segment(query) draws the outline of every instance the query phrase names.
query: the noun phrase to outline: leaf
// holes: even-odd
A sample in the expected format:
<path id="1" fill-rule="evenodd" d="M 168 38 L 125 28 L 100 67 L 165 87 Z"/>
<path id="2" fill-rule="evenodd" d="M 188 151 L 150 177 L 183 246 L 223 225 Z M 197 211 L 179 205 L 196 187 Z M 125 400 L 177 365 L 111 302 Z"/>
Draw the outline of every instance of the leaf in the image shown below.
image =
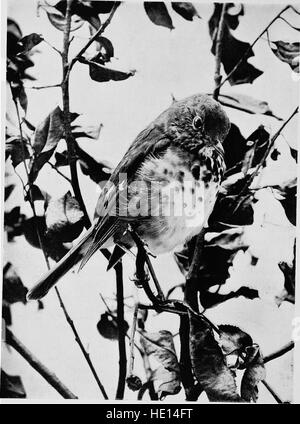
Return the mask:
<path id="1" fill-rule="evenodd" d="M 279 191 L 282 197 L 279 200 L 285 211 L 286 215 L 288 219 L 291 223 L 292 225 L 296 226 L 297 210 L 297 184 L 296 179 L 293 183 L 288 186 L 281 188 L 279 188 Z"/>
<path id="2" fill-rule="evenodd" d="M 108 312 L 106 312 L 101 315 L 100 319 L 97 324 L 97 328 L 101 336 L 107 339 L 112 340 L 118 340 L 119 336 L 119 328 L 118 323 L 117 316 Z M 124 320 L 123 325 L 123 330 L 126 334 L 129 328 L 129 327 L 128 323 Z"/>
<path id="3" fill-rule="evenodd" d="M 241 168 L 233 168 L 241 162 L 245 155 L 247 149 L 246 144 L 246 140 L 241 133 L 237 125 L 232 123 L 228 134 L 223 143 L 225 164 L 226 164 L 226 176 L 228 176 L 235 172 Z"/>
<path id="4" fill-rule="evenodd" d="M 271 48 L 274 54 L 283 62 L 288 64 L 295 73 L 300 73 L 300 43 L 298 42 L 290 43 L 282 41 L 278 41 L 274 42 L 273 41 L 270 43 L 276 46 L 275 48 Z"/>
<path id="5" fill-rule="evenodd" d="M 16 206 L 9 212 L 5 212 L 4 215 L 4 221 L 5 231 L 7 232 L 8 240 L 10 243 L 16 235 L 17 236 L 18 236 L 22 234 L 22 225 L 25 218 L 25 215 L 21 214 L 20 211 L 20 207 Z"/>
<path id="6" fill-rule="evenodd" d="M 114 1 L 101 1 L 97 0 L 99 1 L 90 1 L 91 5 L 93 6 L 94 10 L 96 10 L 98 14 L 102 14 L 110 13 L 115 3 Z"/>
<path id="7" fill-rule="evenodd" d="M 103 128 L 103 124 L 101 123 L 97 126 L 93 126 L 93 125 L 82 128 L 82 131 L 74 131 L 72 132 L 74 137 L 77 139 L 78 138 L 88 138 L 98 140 L 100 135 L 101 129 Z"/>
<path id="8" fill-rule="evenodd" d="M 56 167 L 67 166 L 69 164 L 68 159 L 68 154 L 67 150 L 66 150 L 61 153 L 59 152 L 55 152 L 55 161 L 56 159 L 55 165 Z"/>
<path id="9" fill-rule="evenodd" d="M 248 402 L 252 401 L 256 403 L 258 398 L 258 385 L 261 380 L 265 379 L 266 373 L 263 358 L 258 345 L 254 345 L 247 348 L 246 351 L 249 358 L 247 367 L 244 373 L 241 383 L 241 397 Z"/>
<path id="10" fill-rule="evenodd" d="M 244 58 L 238 67 L 229 78 L 229 83 L 232 85 L 247 83 L 251 83 L 263 73 L 248 62 L 248 59 L 254 55 L 253 51 L 249 43 L 238 40 L 233 36 L 230 29 L 235 29 L 238 25 L 238 20 L 239 16 L 243 15 L 243 9 L 241 9 L 236 13 L 230 14 L 230 9 L 232 13 L 232 4 L 228 4 L 225 16 L 225 26 L 223 31 L 221 59 L 224 69 L 227 75 L 230 73 L 243 56 Z M 209 31 L 213 43 L 211 51 L 215 56 L 217 31 L 222 9 L 222 3 L 216 3 L 214 11 L 209 21 Z"/>
<path id="11" fill-rule="evenodd" d="M 276 302 L 279 307 L 284 300 L 288 301 L 292 303 L 295 303 L 295 280 L 296 274 L 295 265 L 296 245 L 296 241 L 294 244 L 294 255 L 292 265 L 287 263 L 288 262 L 279 262 L 278 266 L 284 275 L 284 289 L 280 295 L 276 297 Z"/>
<path id="12" fill-rule="evenodd" d="M 37 127 L 34 134 L 33 148 L 34 152 L 34 156 L 31 162 L 30 167 L 29 179 L 32 184 L 37 177 L 39 172 L 47 161 L 50 159 L 56 148 L 59 141 L 63 138 L 64 134 L 63 124 L 62 117 L 62 113 L 61 109 L 57 106 Z"/>
<path id="13" fill-rule="evenodd" d="M 113 45 L 111 41 L 105 37 L 102 36 L 98 36 L 96 40 L 97 46 L 97 50 L 100 52 L 91 60 L 98 63 L 102 63 L 103 64 L 110 61 L 113 56 L 114 58 L 114 49 Z M 99 62 L 99 59 L 101 59 L 101 62 Z"/>
<path id="14" fill-rule="evenodd" d="M 21 39 L 19 42 L 20 45 L 22 50 L 21 49 L 22 53 L 27 53 L 35 46 L 42 42 L 44 39 L 40 34 L 34 33 L 32 33 L 22 38 Z"/>
<path id="15" fill-rule="evenodd" d="M 229 325 L 219 325 L 220 335 L 219 344 L 225 356 L 227 355 L 235 353 L 238 355 L 245 353 L 247 348 L 253 345 L 253 341 L 250 335 L 243 331 L 239 328 L 235 326 Z"/>
<path id="16" fill-rule="evenodd" d="M 68 191 L 65 195 L 58 199 L 50 200 L 45 213 L 47 231 L 46 235 L 50 236 L 62 242 L 71 242 L 79 236 L 83 229 L 84 225 L 83 221 L 84 217 L 84 213 L 81 210 L 78 201 Z"/>
<path id="17" fill-rule="evenodd" d="M 1 369 L 1 375 L 0 394 L 0 398 L 26 398 L 26 393 L 20 376 L 13 376 L 6 373 L 5 372 L 5 371 Z"/>
<path id="18" fill-rule="evenodd" d="M 51 197 L 48 193 L 42 190 L 36 185 L 33 185 L 30 187 L 30 191 L 28 188 L 26 195 L 24 199 L 26 201 L 44 201 L 45 203 L 45 209 L 48 204 Z"/>
<path id="19" fill-rule="evenodd" d="M 241 4 L 236 4 L 230 3 L 227 5 L 226 16 L 226 21 L 229 27 L 234 30 L 238 27 L 239 23 L 239 18 L 240 16 L 244 16 L 244 6 Z"/>
<path id="20" fill-rule="evenodd" d="M 154 24 L 168 28 L 171 30 L 175 28 L 174 27 L 172 21 L 165 4 L 162 2 L 152 2 L 146 1 L 145 3 L 144 1 L 144 6 L 146 13 L 149 18 Z"/>
<path id="21" fill-rule="evenodd" d="M 196 9 L 193 4 L 194 3 L 186 2 L 172 2 L 171 4 L 174 11 L 176 12 L 185 19 L 189 21 L 193 21 L 194 17 L 196 17 L 200 18 L 200 17 Z"/>
<path id="22" fill-rule="evenodd" d="M 12 164 L 14 168 L 20 164 L 22 162 L 30 157 L 27 141 L 23 140 L 21 140 L 19 136 L 12 136 L 7 139 L 5 149 L 6 147 L 6 159 L 11 158 Z"/>
<path id="23" fill-rule="evenodd" d="M 24 286 L 22 281 L 15 270 L 12 264 L 8 262 L 5 266 L 3 270 L 3 298 L 7 303 L 11 304 L 19 302 L 26 304 L 26 296 L 28 289 Z"/>
<path id="24" fill-rule="evenodd" d="M 244 235 L 244 227 L 234 227 L 236 228 L 231 228 L 223 231 L 219 233 L 206 233 L 205 238 L 209 246 L 218 246 L 224 249 L 233 251 L 236 250 L 245 249 L 249 247 L 247 243 L 246 244 L 243 237 Z"/>
<path id="25" fill-rule="evenodd" d="M 274 117 L 279 120 L 283 120 L 275 115 L 274 115 L 266 101 L 259 100 L 247 95 L 234 93 L 236 94 L 226 95 L 223 94 L 219 95 L 218 101 L 223 105 L 229 107 L 246 112 L 252 114 L 261 114 Z"/>
<path id="26" fill-rule="evenodd" d="M 30 245 L 36 248 L 41 249 L 40 240 L 41 239 L 42 246 L 46 254 L 56 262 L 60 260 L 69 250 L 63 243 L 57 240 L 57 239 L 46 233 L 47 229 L 45 220 L 45 216 L 38 216 L 27 219 L 23 222 L 22 228 L 25 238 Z M 39 239 L 37 230 L 39 231 L 40 239 Z"/>
<path id="27" fill-rule="evenodd" d="M 164 398 L 165 396 L 177 394 L 181 390 L 180 375 L 180 369 L 175 350 L 172 334 L 166 330 L 162 330 L 156 333 L 141 332 L 141 336 L 140 341 L 145 353 L 149 357 L 150 363 L 154 360 L 156 364 L 151 366 L 153 372 L 152 379 L 154 383 L 155 390 L 158 394 L 160 399 Z"/>
<path id="28" fill-rule="evenodd" d="M 113 80 L 114 81 L 120 81 L 125 80 L 132 76 L 134 76 L 136 71 L 132 70 L 128 72 L 124 72 L 112 69 L 95 62 L 86 60 L 83 62 L 89 64 L 89 74 L 92 80 L 99 82 L 105 82 Z"/>
<path id="29" fill-rule="evenodd" d="M 234 375 L 227 365 L 221 349 L 215 338 L 212 330 L 207 322 L 195 317 L 189 313 L 190 325 L 190 354 L 193 371 L 199 383 L 207 395 L 210 401 L 222 401 L 241 402 L 242 400 L 238 393 Z"/>
<path id="30" fill-rule="evenodd" d="M 90 23 L 96 30 L 100 28 L 101 22 L 98 16 L 98 13 L 93 6 L 89 4 L 85 4 L 77 0 L 72 1 L 71 9 L 71 13 L 72 15 L 76 15 L 83 19 L 84 20 Z M 65 16 L 66 12 L 66 0 L 60 0 L 54 7 L 58 10 Z"/>
<path id="31" fill-rule="evenodd" d="M 9 197 L 13 191 L 15 187 L 15 184 L 11 184 L 6 186 L 5 187 L 5 197 L 4 195 L 5 199 L 4 198 L 5 202 Z"/>

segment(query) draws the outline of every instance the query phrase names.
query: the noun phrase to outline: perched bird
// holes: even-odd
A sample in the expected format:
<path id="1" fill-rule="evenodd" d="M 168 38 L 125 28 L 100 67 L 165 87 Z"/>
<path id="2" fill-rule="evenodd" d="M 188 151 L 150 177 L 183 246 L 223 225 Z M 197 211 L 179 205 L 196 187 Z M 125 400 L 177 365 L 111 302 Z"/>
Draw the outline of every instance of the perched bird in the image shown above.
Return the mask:
<path id="1" fill-rule="evenodd" d="M 179 101 L 175 101 L 146 128 L 135 139 L 117 167 L 101 193 L 96 207 L 95 222 L 82 238 L 28 293 L 28 299 L 40 299 L 56 284 L 59 279 L 77 263 L 81 262 L 82 267 L 98 249 L 115 244 L 119 251 L 130 249 L 134 244 L 129 228 L 137 234 L 154 254 L 171 251 L 177 246 L 182 244 L 200 231 L 206 223 L 213 208 L 218 190 L 225 168 L 222 144 L 230 128 L 230 122 L 220 104 L 207 95 L 197 94 Z"/>

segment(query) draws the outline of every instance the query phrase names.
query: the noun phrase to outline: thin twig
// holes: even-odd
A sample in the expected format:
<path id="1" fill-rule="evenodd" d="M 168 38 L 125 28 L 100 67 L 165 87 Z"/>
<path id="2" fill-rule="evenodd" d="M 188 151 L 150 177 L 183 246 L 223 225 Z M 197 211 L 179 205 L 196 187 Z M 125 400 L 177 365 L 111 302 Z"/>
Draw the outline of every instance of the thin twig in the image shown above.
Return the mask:
<path id="1" fill-rule="evenodd" d="M 71 61 L 69 65 L 68 64 L 68 69 L 66 74 L 64 78 L 68 79 L 71 71 L 74 65 L 91 45 L 105 30 L 110 23 L 117 9 L 121 3 L 117 1 L 112 8 L 110 13 L 107 19 L 106 20 L 95 33 L 81 49 L 75 56 Z"/>
<path id="2" fill-rule="evenodd" d="M 71 179 L 70 179 L 65 175 L 53 164 L 49 161 L 47 162 L 49 166 L 52 166 L 50 167 L 54 170 L 63 178 L 69 183 L 71 184 Z"/>
<path id="3" fill-rule="evenodd" d="M 232 75 L 242 63 L 249 54 L 252 49 L 257 42 L 268 30 L 273 23 L 287 10 L 292 6 L 285 6 L 271 21 L 256 38 L 250 46 L 246 49 L 244 53 L 241 57 L 240 59 L 230 72 L 227 75 L 220 84 L 218 88 L 219 89 L 223 86 L 225 82 L 229 80 Z"/>
<path id="4" fill-rule="evenodd" d="M 264 362 L 265 364 L 271 361 L 280 357 L 286 353 L 290 351 L 294 348 L 295 344 L 292 340 L 291 342 L 288 343 L 281 348 L 274 352 L 264 357 Z"/>
<path id="5" fill-rule="evenodd" d="M 12 347 L 36 370 L 56 391 L 61 394 L 63 398 L 68 399 L 78 399 L 59 379 L 55 374 L 39 361 L 9 329 L 6 329 L 6 342 Z"/>
<path id="6" fill-rule="evenodd" d="M 73 0 L 67 0 L 66 17 L 66 21 L 64 29 L 62 58 L 63 74 L 62 92 L 63 104 L 64 130 L 68 153 L 68 158 L 71 175 L 72 187 L 76 198 L 84 215 L 84 224 L 86 228 L 90 228 L 91 224 L 82 196 L 79 183 L 77 169 L 77 160 L 74 136 L 73 137 L 71 126 L 69 91 L 69 67 L 68 63 L 69 43 L 71 24 L 71 7 Z"/>
<path id="7" fill-rule="evenodd" d="M 138 310 L 138 305 L 136 305 L 134 309 L 133 320 L 131 332 L 130 341 L 130 360 L 129 365 L 128 376 L 129 376 L 133 375 L 134 363 L 134 358 L 135 360 L 134 353 L 134 341 L 136 329 L 137 320 Z"/>
<path id="8" fill-rule="evenodd" d="M 72 330 L 74 334 L 76 342 L 77 342 L 84 356 L 93 375 L 102 394 L 104 398 L 104 399 L 108 400 L 108 397 L 105 390 L 103 385 L 100 380 L 94 367 L 89 355 L 85 349 L 78 333 L 73 321 L 69 315 L 67 311 L 60 295 L 59 291 L 55 285 L 55 290 L 66 319 Z"/>
<path id="9" fill-rule="evenodd" d="M 273 389 L 265 380 L 261 380 L 261 382 L 271 394 L 274 398 L 278 404 L 280 404 L 284 403 L 280 398 L 278 395 Z"/>
<path id="10" fill-rule="evenodd" d="M 215 88 L 213 94 L 213 98 L 218 101 L 218 98 L 220 90 L 220 84 L 222 79 L 221 70 L 222 48 L 223 37 L 225 25 L 225 16 L 227 5 L 226 3 L 223 3 L 219 21 L 216 39 L 215 65 L 215 74 L 214 78 L 215 84 Z"/>
<path id="11" fill-rule="evenodd" d="M 63 85 L 60 83 L 58 83 L 58 84 L 42 86 L 27 86 L 24 88 L 28 89 L 39 90 L 53 88 L 59 88 Z"/>
<path id="12" fill-rule="evenodd" d="M 124 299 L 123 276 L 123 267 L 121 261 L 116 264 L 115 269 L 116 277 L 117 299 L 117 319 L 119 331 L 118 334 L 119 362 L 119 371 L 118 384 L 116 394 L 116 399 L 123 399 L 124 397 L 126 379 L 127 367 L 126 348 L 125 339 L 124 322 L 125 324 L 124 315 Z"/>

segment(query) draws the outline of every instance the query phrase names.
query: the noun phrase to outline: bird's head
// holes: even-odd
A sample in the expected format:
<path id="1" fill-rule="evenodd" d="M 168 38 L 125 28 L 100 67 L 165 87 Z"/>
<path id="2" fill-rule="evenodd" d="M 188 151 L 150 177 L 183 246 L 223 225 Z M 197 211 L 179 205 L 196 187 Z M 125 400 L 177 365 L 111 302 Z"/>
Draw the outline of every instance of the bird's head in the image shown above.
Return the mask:
<path id="1" fill-rule="evenodd" d="M 221 144 L 228 134 L 230 127 L 230 122 L 225 112 L 219 103 L 206 94 L 197 94 L 179 101 L 175 101 L 165 113 L 164 120 L 165 130 L 168 134 L 177 144 L 181 144 L 191 151 L 197 151 L 203 147 L 208 145 L 212 145 L 216 146 Z"/>

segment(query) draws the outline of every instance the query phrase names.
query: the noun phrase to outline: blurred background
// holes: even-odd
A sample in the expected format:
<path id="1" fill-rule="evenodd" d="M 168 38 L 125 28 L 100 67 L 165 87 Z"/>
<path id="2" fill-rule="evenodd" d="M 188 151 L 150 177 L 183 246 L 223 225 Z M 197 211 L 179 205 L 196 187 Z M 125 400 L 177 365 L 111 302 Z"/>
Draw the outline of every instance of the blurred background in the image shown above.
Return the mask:
<path id="1" fill-rule="evenodd" d="M 115 166 L 137 134 L 171 104 L 172 96 L 178 99 L 200 92 L 208 93 L 213 91 L 215 59 L 210 51 L 211 43 L 207 23 L 213 11 L 213 4 L 194 3 L 201 18 L 188 22 L 172 12 L 174 30 L 153 25 L 146 15 L 142 3 L 126 2 L 119 7 L 105 34 L 113 43 L 116 52 L 111 67 L 127 70 L 135 69 L 137 74 L 125 81 L 98 83 L 89 79 L 87 67 L 79 63 L 74 66 L 70 82 L 70 96 L 71 110 L 82 114 L 79 119 L 86 125 L 104 124 L 98 140 L 82 140 L 79 144 L 96 159 L 105 160 Z M 206 312 L 212 322 L 236 325 L 248 332 L 266 355 L 290 341 L 294 312 L 292 303 L 283 302 L 279 308 L 274 298 L 283 290 L 284 277 L 278 266 L 279 261 L 292 262 L 295 228 L 286 217 L 283 208 L 269 189 L 259 191 L 254 213 L 254 223 L 246 230 L 252 255 L 260 259 L 256 266 L 252 266 L 249 252 L 239 252 L 230 271 L 230 277 L 219 293 L 227 293 L 244 285 L 258 290 L 260 298 L 252 300 L 242 298 L 232 299 Z M 35 355 L 46 365 L 81 399 L 101 401 L 102 397 L 60 309 L 55 292 L 51 291 L 43 301 L 44 308 L 39 310 L 36 301 L 25 305 L 17 303 L 11 307 L 14 332 Z M 106 261 L 101 254 L 96 254 L 80 273 L 70 273 L 58 284 L 65 304 L 92 359 L 110 399 L 114 398 L 118 375 L 118 343 L 99 336 L 96 326 L 101 314 L 106 310 L 99 293 L 105 297 L 111 309 L 115 308 L 115 275 L 113 271 L 106 272 Z M 271 51 L 266 38 L 262 38 L 254 47 L 255 56 L 249 62 L 265 72 L 252 83 L 231 87 L 227 82 L 221 89 L 222 94 L 243 93 L 268 102 L 275 115 L 286 119 L 298 104 L 299 84 L 292 75 L 290 67 L 279 60 Z M 28 100 L 28 120 L 37 126 L 56 105 L 61 105 L 61 93 L 59 87 L 42 90 L 29 89 L 33 85 L 45 86 L 59 83 L 62 77 L 60 57 L 48 44 L 42 43 L 34 49 L 34 67 L 28 71 L 37 81 L 26 81 Z M 24 35 L 34 32 L 40 34 L 53 46 L 62 49 L 62 33 L 53 27 L 42 10 L 37 16 L 37 3 L 33 0 L 8 0 L 7 15 L 18 23 Z M 275 143 L 280 155 L 276 161 L 271 161 L 260 177 L 260 184 L 280 184 L 296 177 L 296 163 L 290 153 L 289 146 L 297 148 L 297 119 L 293 119 Z M 4 262 L 11 261 L 26 287 L 30 288 L 46 270 L 42 252 L 30 246 L 23 237 L 16 237 L 12 243 L 5 243 Z M 60 399 L 59 395 L 20 356 L 2 346 L 2 367 L 9 374 L 21 376 L 28 399 Z M 245 12 L 234 35 L 239 39 L 251 43 L 281 9 L 282 5 L 259 5 L 245 4 Z M 289 353 L 267 365 L 267 381 L 275 388 L 283 400 L 292 400 L 293 354 Z M 230 120 L 239 127 L 246 138 L 262 123 L 273 134 L 283 122 L 264 115 L 252 115 L 226 107 Z M 155 269 L 164 289 L 183 283 L 184 279 L 170 253 L 153 260 Z M 51 168 L 45 166 L 37 178 L 37 184 L 52 196 L 61 198 L 69 189 L 69 185 Z M 134 274 L 134 261 L 127 255 L 124 260 L 124 280 L 127 299 L 126 318 L 131 324 L 133 299 L 143 297 L 131 281 Z M 18 184 L 5 206 L 8 210 L 21 203 L 21 213 L 31 215 L 30 206 L 23 201 L 22 186 L 9 164 L 6 170 L 8 182 Z M 147 331 L 168 329 L 174 334 L 178 333 L 179 318 L 165 313 L 158 315 L 154 314 L 147 322 Z M 80 184 L 86 206 L 91 218 L 100 190 L 91 180 L 80 173 Z M 279 20 L 270 28 L 269 35 L 271 40 L 296 41 L 297 32 Z M 74 34 L 70 50 L 71 58 L 89 38 L 89 29 L 85 25 Z M 259 403 L 274 403 L 273 397 L 260 385 Z M 7 95 L 7 111 L 12 121 L 16 118 L 9 89 Z M 183 388 L 178 395 L 166 398 L 169 403 L 185 400 Z M 297 27 L 297 14 L 288 11 L 284 17 Z M 137 355 L 135 372 L 143 378 L 143 364 Z M 125 400 L 135 400 L 137 395 L 126 389 Z M 182 295 L 179 290 L 174 292 L 173 297 Z M 67 176 L 68 169 L 61 168 Z"/>

